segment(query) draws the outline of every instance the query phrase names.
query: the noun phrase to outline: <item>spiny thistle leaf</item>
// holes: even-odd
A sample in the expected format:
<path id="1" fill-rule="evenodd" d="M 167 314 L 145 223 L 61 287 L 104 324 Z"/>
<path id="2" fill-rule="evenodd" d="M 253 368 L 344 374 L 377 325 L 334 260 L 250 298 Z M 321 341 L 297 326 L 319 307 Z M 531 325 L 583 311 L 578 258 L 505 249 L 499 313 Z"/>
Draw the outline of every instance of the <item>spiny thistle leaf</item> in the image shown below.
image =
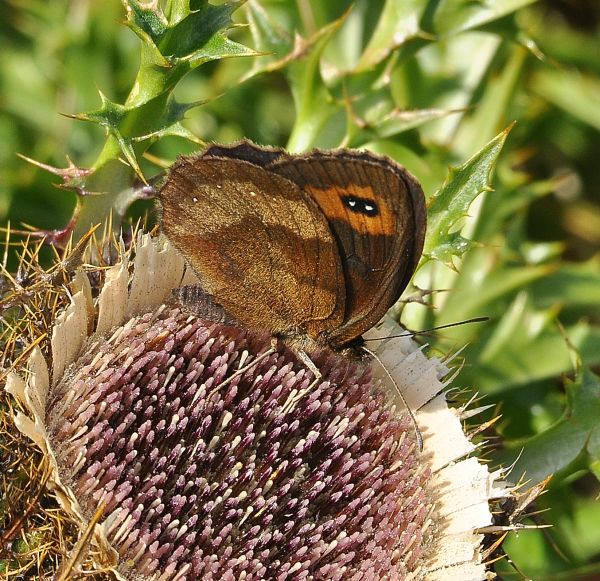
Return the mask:
<path id="1" fill-rule="evenodd" d="M 195 50 L 183 59 L 193 68 L 207 62 L 227 58 L 236 57 L 261 56 L 257 52 L 239 43 L 233 41 L 228 38 L 224 32 L 220 31 L 210 37 L 201 49 Z"/>
<path id="2" fill-rule="evenodd" d="M 188 2 L 172 3 L 168 9 L 169 19 L 157 4 L 145 5 L 135 0 L 125 0 L 127 15 L 127 24 L 143 42 L 150 61 L 146 63 L 170 68 L 183 63 L 193 67 L 208 61 L 234 56 L 251 56 L 257 54 L 247 47 L 230 40 L 225 32 L 233 26 L 231 15 L 240 5 L 236 2 L 230 2 L 217 6 L 203 2 L 192 11 Z M 175 69 L 171 74 L 177 74 Z"/>
<path id="3" fill-rule="evenodd" d="M 466 217 L 469 207 L 475 198 L 484 191 L 490 191 L 490 176 L 512 125 L 491 141 L 481 150 L 464 164 L 455 168 L 451 167 L 447 179 L 431 200 L 428 209 L 428 235 L 425 246 L 424 255 L 428 258 L 433 258 L 442 262 L 448 266 L 453 268 L 453 257 L 460 257 L 473 246 L 473 242 L 461 236 L 459 232 L 452 231 L 462 219 Z"/>
<path id="4" fill-rule="evenodd" d="M 185 117 L 186 112 L 207 102 L 203 100 L 191 103 L 180 103 L 176 101 L 173 95 L 170 93 L 166 95 L 160 95 L 149 101 L 134 107 L 127 107 L 110 101 L 104 96 L 102 108 L 96 111 L 77 115 L 78 118 L 98 123 L 107 129 L 109 133 L 128 139 L 140 141 L 148 136 L 153 136 L 182 121 Z"/>
<path id="5" fill-rule="evenodd" d="M 91 226 L 112 216 L 112 226 L 118 229 L 125 212 L 136 196 L 132 187 L 135 176 L 145 182 L 138 159 L 155 140 L 168 135 L 183 137 L 199 142 L 181 123 L 187 110 L 200 103 L 180 104 L 173 99 L 172 91 L 180 80 L 189 72 L 203 63 L 229 57 L 258 55 L 255 51 L 229 39 L 227 33 L 234 25 L 230 16 L 240 6 L 239 2 L 227 2 L 216 6 L 204 1 L 191 2 L 184 0 L 167 2 L 164 11 L 157 1 L 143 3 L 138 0 L 124 0 L 127 16 L 127 25 L 141 40 L 141 62 L 137 77 L 124 105 L 115 103 L 101 95 L 102 105 L 98 111 L 76 115 L 77 118 L 97 123 L 106 128 L 109 136 L 103 149 L 93 165 L 93 172 L 85 180 L 85 191 L 102 193 L 103 200 L 79 198 L 74 221 L 71 227 L 76 237 L 81 236 Z M 123 158 L 130 167 L 119 163 Z"/>
<path id="6" fill-rule="evenodd" d="M 156 140 L 168 136 L 180 137 L 201 145 L 206 143 L 180 123 L 175 123 L 173 124 L 158 130 L 153 133 L 145 135 L 135 139 L 135 141 L 140 141 L 148 139 Z"/>
<path id="7" fill-rule="evenodd" d="M 146 180 L 137 161 L 136 154 L 133 145 L 133 139 L 125 137 L 121 134 L 119 130 L 115 129 L 110 132 L 116 140 L 127 162 L 131 167 L 139 178 L 146 184 Z"/>
<path id="8" fill-rule="evenodd" d="M 100 91 L 99 92 L 102 105 L 100 109 L 90 112 L 77 114 L 76 117 L 81 120 L 97 123 L 109 130 L 116 128 L 120 125 L 127 112 L 126 108 L 124 106 L 110 100 Z"/>
<path id="9" fill-rule="evenodd" d="M 127 25 L 145 42 L 149 40 L 155 43 L 160 39 L 167 29 L 169 22 L 157 3 L 144 4 L 136 0 L 124 0 L 127 18 Z"/>
<path id="10" fill-rule="evenodd" d="M 67 164 L 66 168 L 55 167 L 38 161 L 21 154 L 17 153 L 18 156 L 31 164 L 60 177 L 64 181 L 57 186 L 64 189 L 69 189 L 83 193 L 83 189 L 84 179 L 93 171 L 87 168 L 79 167 L 72 162 L 68 155 L 66 156 Z"/>
<path id="11" fill-rule="evenodd" d="M 223 31 L 232 26 L 231 15 L 238 7 L 238 3 L 226 3 L 219 6 L 203 3 L 202 7 L 197 10 L 189 12 L 186 17 L 166 29 L 158 40 L 157 45 L 163 54 L 173 62 L 177 59 L 194 60 L 194 55 L 201 47 L 205 47 L 216 38 L 226 39 Z M 221 58 L 216 53 L 213 58 Z M 248 48 L 239 45 L 244 51 Z"/>

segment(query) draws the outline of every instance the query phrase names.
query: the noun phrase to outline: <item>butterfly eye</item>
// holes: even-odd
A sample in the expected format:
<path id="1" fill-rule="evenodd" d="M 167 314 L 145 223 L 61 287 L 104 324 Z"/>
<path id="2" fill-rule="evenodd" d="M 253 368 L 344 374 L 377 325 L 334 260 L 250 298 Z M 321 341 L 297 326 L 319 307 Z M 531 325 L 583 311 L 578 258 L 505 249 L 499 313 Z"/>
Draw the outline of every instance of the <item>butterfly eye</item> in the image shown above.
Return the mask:
<path id="1" fill-rule="evenodd" d="M 377 205 L 373 200 L 352 195 L 346 195 L 341 197 L 342 202 L 346 208 L 353 212 L 363 214 L 371 217 L 376 216 L 379 212 Z"/>

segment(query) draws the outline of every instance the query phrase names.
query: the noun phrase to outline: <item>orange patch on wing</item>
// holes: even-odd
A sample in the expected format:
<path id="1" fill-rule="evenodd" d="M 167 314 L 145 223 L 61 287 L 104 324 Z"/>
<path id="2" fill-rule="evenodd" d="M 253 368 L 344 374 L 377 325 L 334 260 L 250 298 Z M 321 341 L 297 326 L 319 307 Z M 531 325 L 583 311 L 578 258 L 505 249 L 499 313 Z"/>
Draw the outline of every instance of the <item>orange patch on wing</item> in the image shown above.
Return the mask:
<path id="1" fill-rule="evenodd" d="M 361 186 L 354 184 L 349 184 L 343 188 L 333 187 L 322 189 L 311 186 L 305 186 L 324 213 L 328 221 L 335 219 L 347 222 L 363 234 L 376 235 L 394 235 L 396 220 L 389 207 L 381 196 L 376 200 L 373 189 L 367 186 Z M 378 210 L 377 215 L 371 216 L 362 213 L 354 213 L 344 204 L 343 197 L 354 196 L 374 205 Z"/>

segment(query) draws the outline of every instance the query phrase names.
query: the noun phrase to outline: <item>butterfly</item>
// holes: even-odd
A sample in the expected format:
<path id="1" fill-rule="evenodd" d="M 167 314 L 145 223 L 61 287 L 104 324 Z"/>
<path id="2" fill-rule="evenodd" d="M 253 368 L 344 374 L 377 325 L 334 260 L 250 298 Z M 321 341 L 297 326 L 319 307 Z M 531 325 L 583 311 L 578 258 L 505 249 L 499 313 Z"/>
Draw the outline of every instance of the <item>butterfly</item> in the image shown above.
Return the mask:
<path id="1" fill-rule="evenodd" d="M 212 145 L 199 155 L 180 157 L 170 168 L 158 194 L 162 231 L 186 259 L 199 278 L 201 284 L 177 290 L 179 299 L 201 317 L 270 333 L 298 352 L 308 353 L 324 347 L 340 352 L 360 344 L 362 333 L 374 326 L 398 299 L 414 273 L 422 252 L 426 228 L 425 198 L 421 186 L 409 172 L 391 159 L 362 150 L 316 150 L 297 156 L 278 148 L 260 147 L 246 140 L 230 145 Z"/>

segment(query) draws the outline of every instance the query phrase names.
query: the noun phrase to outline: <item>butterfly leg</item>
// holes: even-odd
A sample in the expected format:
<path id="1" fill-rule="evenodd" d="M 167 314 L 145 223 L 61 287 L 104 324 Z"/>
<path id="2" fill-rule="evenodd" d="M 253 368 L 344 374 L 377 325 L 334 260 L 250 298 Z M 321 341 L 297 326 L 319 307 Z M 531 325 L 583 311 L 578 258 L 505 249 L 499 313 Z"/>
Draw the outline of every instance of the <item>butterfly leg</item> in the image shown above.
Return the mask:
<path id="1" fill-rule="evenodd" d="M 300 349 L 296 349 L 292 348 L 292 349 L 300 361 L 304 364 L 307 369 L 313 373 L 314 378 L 312 382 L 305 388 L 298 390 L 295 389 L 290 393 L 288 398 L 282 406 L 281 411 L 282 414 L 287 413 L 296 406 L 296 405 L 306 394 L 310 393 L 315 386 L 321 379 L 322 375 L 310 358 L 306 352 Z"/>
<path id="2" fill-rule="evenodd" d="M 224 380 L 214 388 L 214 390 L 223 388 L 236 378 L 255 366 L 263 360 L 277 351 L 272 346 L 268 350 L 257 356 L 248 364 L 240 368 L 236 371 L 229 377 Z"/>
<path id="3" fill-rule="evenodd" d="M 308 369 L 313 374 L 314 378 L 310 385 L 309 385 L 308 389 L 309 393 L 314 387 L 321 379 L 322 375 L 309 356 L 304 350 L 297 350 L 296 354 L 301 361 Z"/>

